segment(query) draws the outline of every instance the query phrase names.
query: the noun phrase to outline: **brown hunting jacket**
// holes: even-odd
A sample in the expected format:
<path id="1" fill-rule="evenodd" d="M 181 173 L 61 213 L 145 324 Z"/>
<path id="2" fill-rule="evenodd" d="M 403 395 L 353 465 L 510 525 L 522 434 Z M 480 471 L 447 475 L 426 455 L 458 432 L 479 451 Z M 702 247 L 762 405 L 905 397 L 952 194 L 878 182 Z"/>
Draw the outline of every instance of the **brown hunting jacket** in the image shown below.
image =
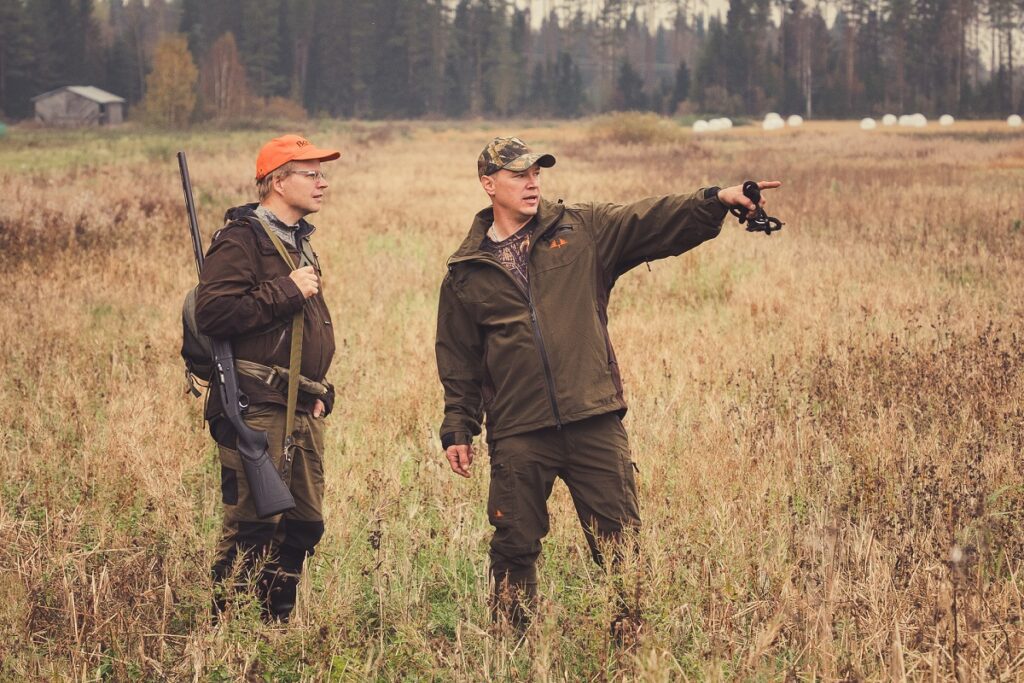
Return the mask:
<path id="1" fill-rule="evenodd" d="M 448 273 L 441 286 L 435 350 L 445 397 L 445 415 L 440 431 L 443 446 L 469 443 L 481 430 L 482 417 L 486 413 L 489 440 L 567 423 L 610 412 L 626 413 L 619 367 L 607 331 L 607 310 L 610 293 L 619 275 L 644 262 L 680 254 L 718 235 L 727 209 L 715 198 L 700 190 L 692 195 L 674 195 L 646 199 L 627 205 L 599 204 L 568 205 L 542 200 L 533 232 L 528 260 L 529 288 L 524 292 L 497 260 L 479 248 L 494 217 L 490 207 L 478 213 L 467 238 L 448 262 Z"/>
<path id="2" fill-rule="evenodd" d="M 331 317 L 321 291 L 306 301 L 290 276 L 290 270 L 253 213 L 256 203 L 229 209 L 225 217 L 226 225 L 216 233 L 205 259 L 196 300 L 196 318 L 200 332 L 210 336 L 231 338 L 235 357 L 268 366 L 289 367 L 292 316 L 304 305 L 301 375 L 328 386 L 328 395 L 323 398 L 328 413 L 333 406 L 334 390 L 325 378 L 336 350 Z M 252 404 L 269 403 L 287 406 L 287 398 L 284 394 L 251 377 L 239 374 L 239 385 Z M 321 273 L 317 257 L 307 243 L 314 227 L 302 219 L 296 235 L 298 242 L 303 242 L 319 277 Z M 222 413 L 220 400 L 207 400 L 206 417 L 211 421 Z M 299 393 L 298 411 L 311 412 L 315 398 Z M 299 249 L 285 245 L 296 264 L 300 259 Z M 212 386 L 208 395 L 217 396 Z"/>

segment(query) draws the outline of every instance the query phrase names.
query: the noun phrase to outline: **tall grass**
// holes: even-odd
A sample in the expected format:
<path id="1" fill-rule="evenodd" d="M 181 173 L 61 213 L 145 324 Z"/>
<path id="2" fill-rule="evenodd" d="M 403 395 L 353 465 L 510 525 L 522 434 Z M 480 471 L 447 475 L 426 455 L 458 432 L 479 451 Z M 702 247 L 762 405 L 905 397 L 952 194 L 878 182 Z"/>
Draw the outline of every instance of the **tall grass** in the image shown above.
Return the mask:
<path id="1" fill-rule="evenodd" d="M 208 132 L 179 137 L 133 131 L 75 136 L 13 129 L 0 150 L 3 314 L 0 337 L 0 679 L 340 680 L 866 679 L 1015 679 L 1024 674 L 1021 596 L 1024 410 L 1024 230 L 1024 163 L 1018 140 L 994 126 L 962 136 L 924 132 L 867 135 L 837 125 L 809 124 L 797 132 L 621 142 L 582 126 L 310 123 L 304 129 L 318 144 L 343 148 L 315 238 L 340 347 L 330 377 L 340 389 L 327 440 L 326 536 L 309 565 L 294 623 L 285 628 L 263 626 L 249 604 L 215 628 L 208 619 L 210 562 L 218 527 L 219 468 L 196 401 L 186 395 L 178 356 L 180 299 L 195 280 L 173 151 L 187 149 L 207 240 L 227 207 L 252 198 L 252 160 L 261 142 L 280 131 Z M 567 492 L 557 485 L 541 574 L 542 613 L 523 643 L 491 627 L 486 608 L 486 457 L 466 482 L 448 473 L 436 435 L 442 403 L 432 353 L 437 285 L 483 196 L 474 179 L 475 155 L 495 133 L 516 133 L 559 158 L 544 180 L 546 196 L 616 201 L 756 178 L 784 180 L 769 208 L 788 224 L 772 238 L 744 233 L 731 217 L 719 239 L 683 256 L 622 277 L 612 301 L 611 324 L 632 408 L 626 420 L 640 473 L 642 562 L 623 571 L 646 625 L 636 648 L 617 649 L 608 637 L 614 583 L 591 565 Z"/>

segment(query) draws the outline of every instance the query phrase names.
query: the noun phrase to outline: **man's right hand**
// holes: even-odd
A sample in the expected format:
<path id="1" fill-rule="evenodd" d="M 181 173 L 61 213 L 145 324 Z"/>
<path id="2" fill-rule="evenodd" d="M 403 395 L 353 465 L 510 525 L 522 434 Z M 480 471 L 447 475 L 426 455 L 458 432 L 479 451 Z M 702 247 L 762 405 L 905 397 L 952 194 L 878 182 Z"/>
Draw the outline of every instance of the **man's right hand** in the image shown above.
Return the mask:
<path id="1" fill-rule="evenodd" d="M 447 447 L 446 456 L 453 472 L 466 478 L 470 477 L 470 467 L 473 460 L 474 454 L 472 445 L 467 445 L 454 445 Z"/>
<path id="2" fill-rule="evenodd" d="M 319 291 L 319 279 L 312 264 L 298 269 L 291 272 L 289 276 L 293 281 L 306 299 L 316 295 Z"/>

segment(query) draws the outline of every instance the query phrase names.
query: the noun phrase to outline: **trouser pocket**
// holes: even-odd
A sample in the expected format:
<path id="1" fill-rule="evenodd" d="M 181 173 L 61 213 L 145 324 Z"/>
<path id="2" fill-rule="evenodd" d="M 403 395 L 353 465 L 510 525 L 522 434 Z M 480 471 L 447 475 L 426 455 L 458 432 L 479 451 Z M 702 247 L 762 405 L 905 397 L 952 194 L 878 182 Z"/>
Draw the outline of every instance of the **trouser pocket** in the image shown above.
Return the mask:
<path id="1" fill-rule="evenodd" d="M 513 473 L 508 462 L 492 462 L 487 510 L 489 522 L 496 528 L 508 528 L 512 526 L 516 519 L 515 483 Z"/>

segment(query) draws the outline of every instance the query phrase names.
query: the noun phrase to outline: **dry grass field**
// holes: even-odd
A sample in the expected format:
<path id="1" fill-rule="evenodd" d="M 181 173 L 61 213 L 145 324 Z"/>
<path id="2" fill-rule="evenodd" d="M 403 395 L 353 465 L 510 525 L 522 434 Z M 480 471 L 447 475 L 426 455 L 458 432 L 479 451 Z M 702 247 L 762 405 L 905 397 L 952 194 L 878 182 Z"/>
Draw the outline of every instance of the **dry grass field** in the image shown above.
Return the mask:
<path id="1" fill-rule="evenodd" d="M 630 124 L 308 123 L 300 126 L 317 144 L 342 148 L 314 242 L 324 267 L 339 347 L 331 375 L 340 399 L 328 422 L 326 536 L 308 568 L 295 620 L 287 627 L 265 627 L 244 603 L 219 627 L 209 625 L 209 568 L 219 521 L 219 466 L 196 400 L 185 394 L 179 353 L 181 300 L 195 278 L 174 153 L 186 149 L 207 241 L 226 207 L 251 199 L 255 151 L 278 130 L 157 133 L 140 131 L 56 132 L 13 128 L 0 144 L 0 177 L 7 193 L 0 214 L 0 680 L 793 680 L 1019 680 L 1024 671 L 1024 136 L 1000 122 L 863 133 L 850 121 L 768 133 L 746 128 L 697 138 L 665 128 L 627 143 Z M 611 324 L 631 406 L 626 422 L 640 473 L 643 562 L 623 569 L 646 625 L 638 646 L 618 649 L 609 640 L 611 581 L 591 564 L 565 487 L 556 485 L 541 574 L 542 613 L 522 643 L 492 628 L 486 606 L 486 457 L 467 482 L 448 472 L 436 433 L 442 405 L 433 356 L 436 296 L 446 261 L 486 198 L 475 180 L 475 155 L 497 133 L 517 133 L 560 160 L 545 176 L 545 196 L 616 201 L 756 178 L 784 180 L 769 209 L 788 224 L 777 236 L 747 234 L 730 216 L 721 237 L 687 254 L 622 277 L 612 299 Z"/>

